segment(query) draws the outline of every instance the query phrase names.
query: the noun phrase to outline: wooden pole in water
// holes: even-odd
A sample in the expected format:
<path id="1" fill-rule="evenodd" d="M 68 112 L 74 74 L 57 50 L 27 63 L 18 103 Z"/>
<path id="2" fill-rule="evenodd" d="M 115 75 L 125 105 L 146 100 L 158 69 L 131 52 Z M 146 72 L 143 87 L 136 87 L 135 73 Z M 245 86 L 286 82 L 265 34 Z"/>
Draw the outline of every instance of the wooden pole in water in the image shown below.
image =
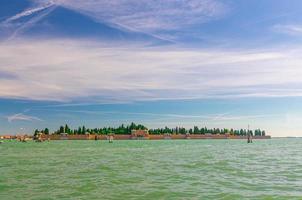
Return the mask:
<path id="1" fill-rule="evenodd" d="M 248 128 L 247 139 L 247 143 L 252 143 L 252 135 L 250 133 L 249 126 L 248 124 Z"/>

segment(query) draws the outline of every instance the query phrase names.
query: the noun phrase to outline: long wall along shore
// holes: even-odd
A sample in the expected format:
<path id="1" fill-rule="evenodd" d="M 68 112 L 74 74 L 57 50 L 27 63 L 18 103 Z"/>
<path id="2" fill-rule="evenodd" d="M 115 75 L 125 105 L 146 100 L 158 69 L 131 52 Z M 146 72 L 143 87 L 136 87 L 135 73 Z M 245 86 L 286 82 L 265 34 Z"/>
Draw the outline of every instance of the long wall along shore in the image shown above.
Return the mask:
<path id="1" fill-rule="evenodd" d="M 149 129 L 143 125 L 139 124 L 132 123 L 126 126 L 122 125 L 116 128 L 110 127 L 97 128 L 93 129 L 88 129 L 84 126 L 80 127 L 77 129 L 71 129 L 68 125 L 62 126 L 57 130 L 50 134 L 48 127 L 43 130 L 35 130 L 33 137 L 34 139 L 45 140 L 108 140 L 112 139 L 117 140 L 137 140 L 141 139 L 146 140 L 179 139 L 247 139 L 250 135 L 254 139 L 270 139 L 271 137 L 266 135 L 265 131 L 260 129 L 252 130 L 242 129 L 238 130 L 230 129 L 218 129 L 220 128 L 209 129 L 205 127 L 201 128 L 194 126 L 194 128 L 186 129 L 182 127 L 168 128 L 169 127 L 154 129 Z"/>

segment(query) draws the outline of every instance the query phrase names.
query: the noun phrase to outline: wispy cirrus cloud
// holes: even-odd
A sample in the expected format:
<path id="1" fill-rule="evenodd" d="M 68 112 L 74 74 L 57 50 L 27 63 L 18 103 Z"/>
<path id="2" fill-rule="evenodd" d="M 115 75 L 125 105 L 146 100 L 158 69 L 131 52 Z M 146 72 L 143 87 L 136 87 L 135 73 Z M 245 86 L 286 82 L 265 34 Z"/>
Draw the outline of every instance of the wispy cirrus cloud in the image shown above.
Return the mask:
<path id="1" fill-rule="evenodd" d="M 43 121 L 43 120 L 37 117 L 23 114 L 24 113 L 18 113 L 16 114 L 15 114 L 8 116 L 7 117 L 8 122 L 21 121 Z"/>
<path id="2" fill-rule="evenodd" d="M 53 1 L 45 1 L 47 2 L 35 3 L 29 8 L 8 18 L 1 22 L 0 23 L 0 31 L 5 30 L 9 30 L 10 34 L 9 35 L 6 39 L 11 40 L 15 38 L 16 36 L 20 35 L 25 31 L 33 26 L 46 16 L 52 12 L 56 7 L 56 6 Z M 17 21 L 21 19 L 26 17 L 29 17 L 29 19 L 24 21 L 25 22 L 19 22 Z"/>
<path id="3" fill-rule="evenodd" d="M 156 31 L 166 29 L 177 29 L 182 28 L 187 25 L 199 24 L 221 15 L 226 11 L 226 6 L 218 0 L 186 0 L 182 1 L 172 0 L 168 1 L 162 0 L 112 0 L 104 0 L 100 1 L 90 0 L 85 1 L 77 0 L 55 0 L 53 3 L 85 14 L 93 18 L 102 22 L 108 22 L 128 29 L 132 29 L 144 31 Z M 44 2 L 40 0 L 34 0 L 37 2 Z"/>
<path id="4" fill-rule="evenodd" d="M 93 0 L 88 0 L 84 1 L 80 0 L 53 0 L 49 1 L 41 0 L 31 0 L 34 4 L 29 8 L 20 13 L 10 17 L 3 22 L 6 24 L 11 23 L 21 18 L 29 16 L 38 13 L 32 21 L 24 24 L 22 29 L 28 28 L 31 24 L 36 23 L 47 15 L 56 7 L 64 7 L 89 17 L 97 22 L 103 23 L 116 28 L 147 34 L 161 40 L 170 40 L 171 37 L 163 32 L 182 29 L 189 26 L 201 24 L 220 17 L 224 15 L 227 11 L 227 6 L 218 0 L 183 0 L 185 1 L 171 0 L 167 1 L 163 0 L 104 0 L 97 1 Z M 12 35 L 15 36 L 16 32 Z"/>
<path id="5" fill-rule="evenodd" d="M 151 31 L 151 32 L 163 30 L 167 30 L 183 28 L 186 26 L 196 24 L 200 24 L 218 16 L 225 12 L 225 6 L 217 0 L 192 0 L 178 1 L 174 0 L 170 1 L 158 0 L 153 1 L 145 0 L 137 0 L 123 1 L 125 0 L 102 1 L 98 2 L 94 1 L 86 1 L 84 4 L 83 1 L 74 1 L 62 0 L 64 1 L 59 1 L 61 5 L 77 10 L 86 14 L 98 20 L 108 22 L 112 24 L 120 26 L 127 29 L 132 29 L 145 32 Z"/>
<path id="6" fill-rule="evenodd" d="M 47 111 L 61 113 L 72 113 L 88 115 L 102 115 L 106 116 L 111 115 L 117 115 L 121 117 L 123 116 L 130 117 L 136 117 L 146 119 L 151 118 L 149 119 L 173 120 L 177 121 L 187 119 L 207 121 L 234 121 L 243 120 L 262 119 L 276 117 L 280 116 L 281 115 L 269 114 L 247 115 L 245 115 L 235 114 L 231 112 L 223 113 L 209 114 L 197 115 L 187 114 L 167 113 L 163 113 L 141 112 L 136 112 L 114 111 L 102 111 L 86 110 L 80 109 L 82 110 L 68 109 L 47 109 L 47 107 L 41 108 L 36 107 L 32 110 L 37 111 Z"/>

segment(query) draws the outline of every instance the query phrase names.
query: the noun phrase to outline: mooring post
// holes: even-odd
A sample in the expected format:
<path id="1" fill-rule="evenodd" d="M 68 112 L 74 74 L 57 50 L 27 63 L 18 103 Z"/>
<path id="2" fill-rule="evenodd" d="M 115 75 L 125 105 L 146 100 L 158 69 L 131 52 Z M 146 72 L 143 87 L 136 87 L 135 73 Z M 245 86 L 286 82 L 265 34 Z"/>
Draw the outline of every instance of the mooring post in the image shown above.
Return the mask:
<path id="1" fill-rule="evenodd" d="M 252 143 L 252 135 L 250 133 L 249 126 L 248 124 L 248 128 L 247 139 L 247 143 Z"/>

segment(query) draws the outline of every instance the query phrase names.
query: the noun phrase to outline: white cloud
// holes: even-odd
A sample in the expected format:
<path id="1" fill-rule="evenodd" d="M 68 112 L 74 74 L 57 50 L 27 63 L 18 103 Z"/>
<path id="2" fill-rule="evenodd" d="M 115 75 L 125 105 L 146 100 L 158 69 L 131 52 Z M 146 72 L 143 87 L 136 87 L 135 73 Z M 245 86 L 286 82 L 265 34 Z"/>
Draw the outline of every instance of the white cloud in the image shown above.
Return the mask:
<path id="1" fill-rule="evenodd" d="M 19 121 L 43 121 L 39 118 L 34 116 L 26 115 L 22 113 L 18 113 L 7 117 L 8 122 Z"/>
<path id="2" fill-rule="evenodd" d="M 298 96 L 302 96 L 301 80 L 302 72 L 301 66 L 302 62 L 301 54 L 302 50 L 298 48 L 289 50 L 272 50 L 236 51 L 184 49 L 173 46 L 169 47 L 158 47 L 154 48 L 124 44 L 115 44 L 105 45 L 94 41 L 54 40 L 42 40 L 38 41 L 9 42 L 0 44 L 0 71 L 10 75 L 15 78 L 7 79 L 0 79 L 0 97 L 9 98 L 62 101 L 115 103 L 139 100 L 186 99 L 209 98 L 263 97 Z"/>
<path id="3" fill-rule="evenodd" d="M 302 36 L 302 25 L 292 24 L 278 24 L 273 26 L 273 30 L 274 30 L 281 33 L 297 36 Z"/>

